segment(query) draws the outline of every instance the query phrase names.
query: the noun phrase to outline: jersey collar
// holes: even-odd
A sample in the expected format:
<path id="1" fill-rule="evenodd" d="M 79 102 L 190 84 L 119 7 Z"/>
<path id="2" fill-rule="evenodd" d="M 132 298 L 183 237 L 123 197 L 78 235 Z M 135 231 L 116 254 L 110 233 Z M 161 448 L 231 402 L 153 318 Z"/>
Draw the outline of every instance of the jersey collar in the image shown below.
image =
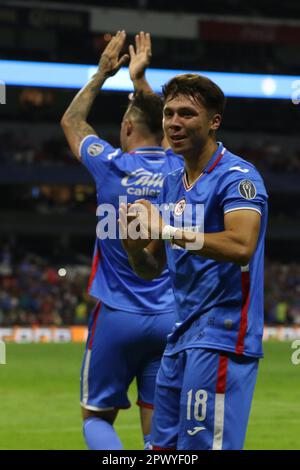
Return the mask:
<path id="1" fill-rule="evenodd" d="M 198 180 L 202 177 L 204 173 L 211 173 L 216 166 L 224 155 L 226 151 L 226 149 L 221 142 L 216 142 L 218 143 L 218 147 L 216 151 L 211 158 L 202 172 L 194 182 L 190 185 L 188 184 L 186 176 L 186 172 L 184 170 L 183 179 L 183 183 L 186 191 L 190 191 L 194 186 Z"/>
<path id="2" fill-rule="evenodd" d="M 131 154 L 136 154 L 143 155 L 147 156 L 148 155 L 152 157 L 156 155 L 161 157 L 166 155 L 163 147 L 156 146 L 158 147 L 142 147 L 138 148 L 128 153 Z"/>
<path id="3" fill-rule="evenodd" d="M 222 142 L 217 142 L 218 146 L 217 150 L 215 152 L 207 164 L 203 171 L 203 173 L 208 173 L 212 172 L 226 152 L 226 148 L 223 146 Z"/>

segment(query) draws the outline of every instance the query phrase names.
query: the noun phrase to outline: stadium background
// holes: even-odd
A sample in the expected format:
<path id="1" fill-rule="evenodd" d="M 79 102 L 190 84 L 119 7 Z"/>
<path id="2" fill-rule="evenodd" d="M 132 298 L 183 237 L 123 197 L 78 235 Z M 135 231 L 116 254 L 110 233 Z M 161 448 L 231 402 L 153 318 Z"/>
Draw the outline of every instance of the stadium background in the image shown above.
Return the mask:
<path id="1" fill-rule="evenodd" d="M 0 388 L 3 401 L 0 449 L 84 449 L 78 405 L 78 383 L 85 327 L 93 301 L 86 293 L 94 241 L 96 201 L 93 181 L 85 169 L 72 158 L 59 125 L 60 118 L 75 93 L 74 89 L 25 86 L 6 86 L 6 105 L 0 106 L 0 338 L 6 341 L 7 364 L 0 367 Z M 252 1 L 226 0 L 202 3 L 167 1 L 89 1 L 89 6 L 82 6 L 82 2 L 0 1 L 0 81 L 2 60 L 17 60 L 96 65 L 111 33 L 124 28 L 128 33 L 127 44 L 132 43 L 135 33 L 144 30 L 152 33 L 153 56 L 151 67 L 158 68 L 250 73 L 300 76 L 300 6 L 296 0 L 290 0 L 279 6 L 268 0 Z M 266 355 L 261 367 L 246 444 L 248 449 L 300 449 L 300 413 L 298 397 L 300 386 L 300 366 L 292 364 L 292 341 L 300 337 L 300 268 L 299 261 L 300 207 L 299 202 L 300 150 L 299 131 L 300 106 L 290 100 L 244 98 L 229 98 L 219 139 L 231 150 L 254 163 L 263 174 L 270 196 L 270 220 L 266 243 L 265 297 Z M 101 136 L 118 146 L 120 120 L 127 103 L 128 93 L 104 92 L 97 98 L 89 119 Z M 131 409 L 120 417 L 118 427 L 126 448 L 142 448 L 136 406 Z M 131 393 L 133 404 L 135 392 L 133 383 Z"/>

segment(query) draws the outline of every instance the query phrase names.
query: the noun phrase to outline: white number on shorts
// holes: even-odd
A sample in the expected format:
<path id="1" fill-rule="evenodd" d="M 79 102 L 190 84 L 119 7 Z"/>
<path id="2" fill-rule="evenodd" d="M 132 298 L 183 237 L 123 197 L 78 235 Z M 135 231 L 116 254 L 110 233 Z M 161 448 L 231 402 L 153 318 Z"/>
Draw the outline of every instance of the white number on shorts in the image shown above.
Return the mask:
<path id="1" fill-rule="evenodd" d="M 193 416 L 196 421 L 204 421 L 206 417 L 207 407 L 207 403 L 208 395 L 206 391 L 204 390 L 198 390 L 195 394 L 195 401 L 193 409 L 194 413 Z M 187 406 L 187 420 L 191 420 L 193 396 L 193 390 L 191 390 L 186 394 L 188 395 Z M 201 410 L 201 415 L 200 413 Z"/>

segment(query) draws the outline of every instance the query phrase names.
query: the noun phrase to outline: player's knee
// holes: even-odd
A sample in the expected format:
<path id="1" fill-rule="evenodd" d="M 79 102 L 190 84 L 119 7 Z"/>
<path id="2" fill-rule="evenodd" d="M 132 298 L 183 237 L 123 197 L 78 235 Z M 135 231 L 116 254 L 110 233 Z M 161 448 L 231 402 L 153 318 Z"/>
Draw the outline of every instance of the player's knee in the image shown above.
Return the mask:
<path id="1" fill-rule="evenodd" d="M 95 411 L 86 409 L 82 407 L 82 415 L 83 421 L 84 421 L 89 418 L 94 417 L 101 419 L 108 422 L 111 426 L 114 422 L 118 413 L 118 409 L 111 410 Z"/>

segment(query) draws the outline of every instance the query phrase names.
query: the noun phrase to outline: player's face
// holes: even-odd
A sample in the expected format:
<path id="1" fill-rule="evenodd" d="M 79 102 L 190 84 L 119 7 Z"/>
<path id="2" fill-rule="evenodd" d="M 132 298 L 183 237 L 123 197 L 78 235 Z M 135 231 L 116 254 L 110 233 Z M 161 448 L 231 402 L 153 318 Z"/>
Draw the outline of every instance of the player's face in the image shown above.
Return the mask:
<path id="1" fill-rule="evenodd" d="M 171 99 L 167 98 L 164 106 L 163 123 L 164 131 L 170 145 L 175 152 L 186 156 L 197 153 L 203 148 L 209 137 L 211 130 L 213 130 L 212 120 L 207 110 L 199 103 L 192 98 L 183 95 L 179 95 Z"/>

